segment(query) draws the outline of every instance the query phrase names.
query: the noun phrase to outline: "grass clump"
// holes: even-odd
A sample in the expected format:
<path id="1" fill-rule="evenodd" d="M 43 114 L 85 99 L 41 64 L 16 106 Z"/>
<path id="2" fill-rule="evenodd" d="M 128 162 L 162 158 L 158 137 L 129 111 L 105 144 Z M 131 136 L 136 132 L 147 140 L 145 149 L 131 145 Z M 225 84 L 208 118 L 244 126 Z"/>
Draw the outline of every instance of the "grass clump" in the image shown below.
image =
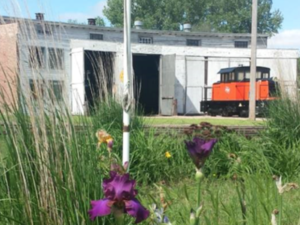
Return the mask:
<path id="1" fill-rule="evenodd" d="M 278 193 L 275 182 L 271 176 L 266 176 L 263 174 L 254 174 L 250 175 L 245 173 L 235 179 L 219 178 L 210 178 L 202 180 L 202 187 L 201 191 L 203 210 L 200 217 L 200 224 L 211 225 L 248 224 L 252 225 L 261 224 L 271 224 L 271 215 L 274 210 L 281 207 L 282 219 L 281 224 L 298 224 L 299 220 L 299 204 L 300 194 L 299 190 L 294 190 L 284 193 L 281 197 Z M 140 195 L 149 195 L 144 204 L 152 204 L 153 202 L 162 207 L 166 202 L 165 213 L 171 222 L 177 224 L 190 225 L 190 213 L 193 203 L 197 201 L 197 182 L 192 179 L 184 179 L 176 183 L 164 184 L 159 184 L 155 187 L 151 189 L 141 189 Z M 245 204 L 245 215 L 244 217 L 240 203 L 241 196 Z M 279 204 L 282 196 L 282 206 Z M 279 223 L 279 214 L 276 218 Z M 299 178 L 294 181 L 299 183 Z"/>

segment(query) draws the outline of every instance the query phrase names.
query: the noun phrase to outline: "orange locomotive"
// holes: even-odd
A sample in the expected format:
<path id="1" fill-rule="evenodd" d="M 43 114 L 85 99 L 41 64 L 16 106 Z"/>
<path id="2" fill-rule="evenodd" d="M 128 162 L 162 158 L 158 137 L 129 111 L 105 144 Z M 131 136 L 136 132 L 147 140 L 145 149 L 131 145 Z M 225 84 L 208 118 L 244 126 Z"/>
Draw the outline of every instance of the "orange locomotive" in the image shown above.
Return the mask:
<path id="1" fill-rule="evenodd" d="M 213 84 L 212 91 L 212 97 L 211 101 L 201 101 L 200 107 L 202 112 L 208 113 L 210 115 L 217 115 L 228 116 L 236 114 L 240 116 L 248 116 L 249 103 L 250 75 L 250 67 L 235 67 L 231 68 L 220 69 L 219 73 L 221 77 L 219 82 Z M 258 115 L 263 113 L 264 107 L 269 100 L 275 99 L 277 82 L 270 78 L 270 69 L 265 67 L 257 67 L 256 80 L 256 114 Z"/>

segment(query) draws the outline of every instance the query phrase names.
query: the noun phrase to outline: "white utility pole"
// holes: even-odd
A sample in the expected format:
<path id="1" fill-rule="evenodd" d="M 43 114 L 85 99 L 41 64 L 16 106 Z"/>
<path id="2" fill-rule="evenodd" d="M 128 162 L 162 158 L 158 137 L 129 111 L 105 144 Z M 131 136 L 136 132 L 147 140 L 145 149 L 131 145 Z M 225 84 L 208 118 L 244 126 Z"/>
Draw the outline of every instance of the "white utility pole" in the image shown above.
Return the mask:
<path id="1" fill-rule="evenodd" d="M 130 141 L 130 110 L 132 101 L 131 90 L 131 84 L 132 86 L 131 79 L 132 58 L 131 49 L 131 0 L 124 0 L 124 56 L 124 62 L 123 66 L 124 70 L 124 82 L 123 105 L 123 153 L 122 158 L 123 166 L 127 161 L 129 164 Z"/>
<path id="2" fill-rule="evenodd" d="M 257 44 L 257 0 L 252 0 L 252 27 L 251 46 L 251 61 L 250 80 L 250 87 L 249 106 L 249 119 L 251 120 L 255 120 L 256 118 L 255 112 L 256 104 L 256 64 Z"/>

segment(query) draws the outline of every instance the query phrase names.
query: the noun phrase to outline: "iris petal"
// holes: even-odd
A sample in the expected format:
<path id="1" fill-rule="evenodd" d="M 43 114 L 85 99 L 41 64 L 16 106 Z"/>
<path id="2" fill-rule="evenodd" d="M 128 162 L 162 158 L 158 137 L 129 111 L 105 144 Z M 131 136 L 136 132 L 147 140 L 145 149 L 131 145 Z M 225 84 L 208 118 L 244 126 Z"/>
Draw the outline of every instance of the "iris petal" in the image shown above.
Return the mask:
<path id="1" fill-rule="evenodd" d="M 88 211 L 89 215 L 91 220 L 94 220 L 96 217 L 101 216 L 109 215 L 111 213 L 111 209 L 108 205 L 110 201 L 111 200 L 105 199 L 100 199 L 102 200 L 92 201 L 91 202 L 92 209 Z"/>
<path id="2" fill-rule="evenodd" d="M 197 137 L 194 137 L 193 141 L 185 141 L 186 146 L 188 150 L 188 152 L 194 163 L 198 169 L 203 165 L 206 159 L 212 151 L 214 145 L 217 141 L 216 139 L 212 139 L 208 141 L 205 140 Z"/>
<path id="3" fill-rule="evenodd" d="M 103 186 L 105 197 L 111 200 L 113 200 L 119 202 L 123 200 L 128 200 L 134 198 L 138 192 L 134 189 L 136 184 L 135 180 L 130 180 L 129 175 L 129 174 L 120 175 L 113 171 L 111 171 L 110 174 L 111 178 L 103 181 Z"/>
<path id="4" fill-rule="evenodd" d="M 138 200 L 134 198 L 134 199 L 126 201 L 125 202 L 125 209 L 126 213 L 130 215 L 131 216 L 136 218 L 135 223 L 137 223 L 141 222 L 146 219 L 147 219 L 149 215 L 149 211 L 144 208 Z"/>

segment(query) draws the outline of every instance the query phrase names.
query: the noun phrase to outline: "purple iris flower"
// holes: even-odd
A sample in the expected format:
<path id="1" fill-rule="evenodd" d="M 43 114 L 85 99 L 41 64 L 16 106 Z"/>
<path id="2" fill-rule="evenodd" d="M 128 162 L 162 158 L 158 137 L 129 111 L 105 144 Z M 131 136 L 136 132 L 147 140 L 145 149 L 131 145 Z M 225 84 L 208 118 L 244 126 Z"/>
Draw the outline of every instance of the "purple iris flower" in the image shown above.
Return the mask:
<path id="1" fill-rule="evenodd" d="M 114 171 L 110 171 L 110 178 L 104 180 L 102 185 L 104 190 L 104 194 L 105 198 L 95 201 L 91 201 L 92 209 L 88 212 L 92 221 L 98 216 L 103 216 L 108 215 L 112 212 L 120 212 L 129 214 L 131 216 L 136 218 L 135 223 L 138 223 L 148 218 L 150 212 L 144 208 L 141 204 L 135 197 L 137 195 L 137 191 L 138 190 L 134 189 L 136 184 L 135 180 L 130 180 L 129 174 L 125 174 L 121 175 Z"/>
<path id="2" fill-rule="evenodd" d="M 193 141 L 185 141 L 186 147 L 187 145 L 188 152 L 193 161 L 197 168 L 198 169 L 199 169 L 204 165 L 205 161 L 212 151 L 214 145 L 217 141 L 216 139 L 212 139 L 207 141 L 203 139 L 196 137 L 194 137 Z"/>

